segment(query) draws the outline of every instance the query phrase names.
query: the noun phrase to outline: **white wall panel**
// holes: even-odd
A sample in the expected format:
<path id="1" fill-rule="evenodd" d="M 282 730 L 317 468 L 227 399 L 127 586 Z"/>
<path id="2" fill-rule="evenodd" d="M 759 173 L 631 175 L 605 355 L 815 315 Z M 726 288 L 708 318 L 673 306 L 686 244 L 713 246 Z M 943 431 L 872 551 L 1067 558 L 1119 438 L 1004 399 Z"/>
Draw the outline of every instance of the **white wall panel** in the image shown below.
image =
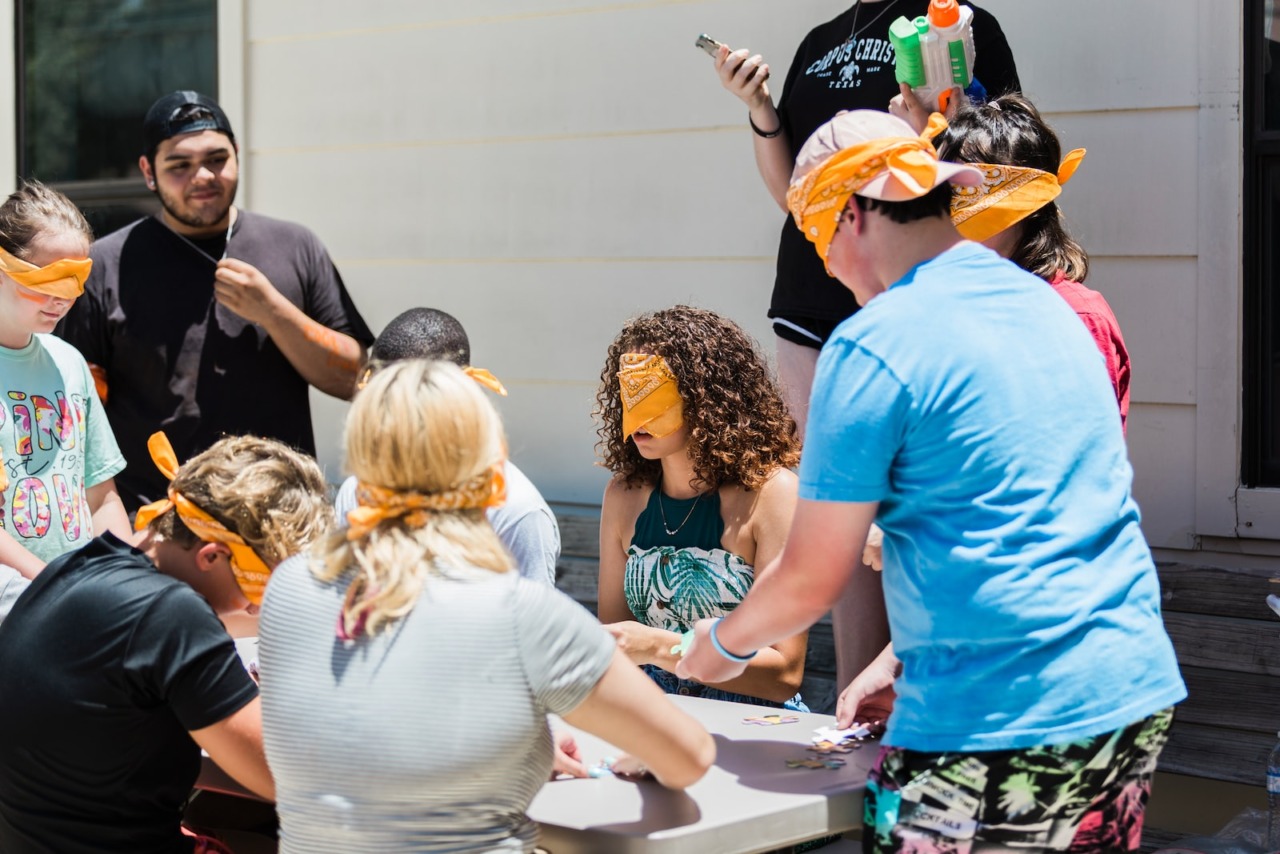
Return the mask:
<path id="1" fill-rule="evenodd" d="M 1087 285 L 1102 293 L 1115 313 L 1132 360 L 1131 402 L 1138 403 L 1195 404 L 1196 400 L 1196 376 L 1197 266 L 1195 258 L 1121 258 L 1093 256 Z"/>
<path id="2" fill-rule="evenodd" d="M 748 257 L 773 256 L 784 216 L 757 179 L 746 132 L 562 140 L 439 148 L 391 148 L 371 154 L 330 151 L 254 157 L 256 209 L 305 222 L 322 236 L 334 254 L 349 258 L 551 258 Z"/>
<path id="3" fill-rule="evenodd" d="M 1047 115 L 1065 150 L 1081 147 L 1089 151 L 1085 160 L 1059 198 L 1072 232 L 1092 255 L 1196 255 L 1197 247 L 1198 112 L 1194 108 L 1136 112 L 1124 111 Z"/>
<path id="4" fill-rule="evenodd" d="M 996 15 L 1013 50 L 1025 92 L 1047 111 L 1133 110 L 1198 105 L 1197 54 L 1200 34 L 1196 19 L 1202 0 L 1068 0 L 985 0 L 979 4 Z M 1230 4 L 1231 0 L 1203 0 L 1207 7 Z"/>
<path id="5" fill-rule="evenodd" d="M 1136 404 L 1131 407 L 1127 430 L 1131 462 L 1134 468 L 1134 494 L 1142 511 L 1144 533 L 1153 548 L 1189 549 L 1195 546 L 1195 407 Z"/>
<path id="6" fill-rule="evenodd" d="M 772 359 L 772 336 L 765 314 L 774 270 L 771 262 L 708 263 L 340 264 L 345 278 L 375 332 L 401 310 L 422 304 L 455 313 L 468 329 L 475 364 L 492 370 L 508 387 L 509 397 L 498 402 L 505 415 L 514 457 L 540 487 L 546 485 L 550 499 L 569 501 L 594 501 L 599 498 L 597 480 L 591 465 L 595 435 L 589 418 L 607 346 L 629 316 L 683 302 L 709 308 L 734 319 L 762 344 L 767 357 Z M 326 414 L 316 416 L 317 442 L 331 479 L 339 467 L 342 405 L 313 393 Z"/>
<path id="7" fill-rule="evenodd" d="M 709 58 L 692 46 L 696 34 L 705 30 L 735 46 L 747 46 L 766 55 L 779 87 L 806 25 L 838 12 L 839 4 L 825 4 L 831 11 L 803 19 L 765 3 L 720 2 L 591 4 L 588 10 L 574 9 L 578 4 L 538 4 L 526 14 L 484 16 L 470 13 L 455 24 L 426 19 L 398 28 L 357 27 L 317 38 L 252 41 L 253 65 L 262 78 L 283 84 L 261 88 L 254 103 L 255 148 L 308 145 L 360 145 L 575 133 L 619 133 L 722 124 L 745 126 L 744 106 L 720 87 Z M 306 69 L 307 87 L 282 85 L 298 78 L 298 69 Z M 364 23 L 353 7 L 344 6 L 351 24 Z M 550 7 L 562 7 L 564 14 L 546 13 Z"/>

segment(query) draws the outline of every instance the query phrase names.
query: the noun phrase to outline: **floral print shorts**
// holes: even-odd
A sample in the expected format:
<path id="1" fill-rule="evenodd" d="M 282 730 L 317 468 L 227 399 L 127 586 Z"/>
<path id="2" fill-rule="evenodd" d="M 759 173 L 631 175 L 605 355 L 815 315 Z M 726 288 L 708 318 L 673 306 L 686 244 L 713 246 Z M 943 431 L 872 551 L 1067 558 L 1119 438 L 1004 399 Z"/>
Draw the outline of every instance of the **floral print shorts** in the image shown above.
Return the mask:
<path id="1" fill-rule="evenodd" d="M 1014 851 L 1114 852 L 1138 850 L 1151 781 L 1172 720 L 1171 708 L 1119 730 L 1070 742 L 1015 750 L 961 753 L 926 753 L 884 746 L 869 777 L 864 803 L 863 852 L 910 852 L 926 854 Z"/>

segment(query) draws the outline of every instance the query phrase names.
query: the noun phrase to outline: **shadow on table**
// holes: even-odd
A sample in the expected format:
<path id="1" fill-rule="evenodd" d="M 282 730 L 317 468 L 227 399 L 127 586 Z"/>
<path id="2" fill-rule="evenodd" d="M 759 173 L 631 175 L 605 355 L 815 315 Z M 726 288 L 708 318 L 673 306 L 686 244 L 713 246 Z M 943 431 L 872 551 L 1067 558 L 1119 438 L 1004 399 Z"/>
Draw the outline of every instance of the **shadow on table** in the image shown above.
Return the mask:
<path id="1" fill-rule="evenodd" d="M 640 800 L 640 816 L 636 821 L 594 826 L 594 830 L 613 834 L 650 833 L 696 824 L 701 818 L 701 811 L 695 801 L 683 791 L 672 791 L 651 779 L 635 784 Z"/>
<path id="2" fill-rule="evenodd" d="M 716 766 L 728 773 L 735 775 L 741 785 L 765 791 L 793 794 L 823 794 L 864 789 L 867 770 L 874 761 L 880 744 L 871 740 L 849 754 L 836 754 L 833 758 L 845 759 L 846 767 L 836 769 L 787 768 L 786 761 L 816 758 L 801 744 L 772 740 L 733 740 L 715 733 L 717 749 Z"/>

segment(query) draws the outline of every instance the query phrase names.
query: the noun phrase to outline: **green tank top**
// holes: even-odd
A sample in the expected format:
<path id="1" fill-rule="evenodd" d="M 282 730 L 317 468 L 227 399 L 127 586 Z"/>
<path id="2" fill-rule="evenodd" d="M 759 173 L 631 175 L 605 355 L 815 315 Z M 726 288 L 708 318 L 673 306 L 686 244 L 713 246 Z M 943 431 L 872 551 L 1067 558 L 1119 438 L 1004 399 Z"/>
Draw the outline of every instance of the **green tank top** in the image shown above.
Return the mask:
<path id="1" fill-rule="evenodd" d="M 754 577 L 753 568 L 740 557 L 723 549 L 720 544 L 724 529 L 718 490 L 691 499 L 677 500 L 660 495 L 660 486 L 654 489 L 644 510 L 636 521 L 635 534 L 628 550 L 624 581 L 624 594 L 630 609 L 637 620 L 644 624 L 677 632 L 688 630 L 700 618 L 722 616 L 735 608 L 747 594 Z"/>
<path id="2" fill-rule="evenodd" d="M 724 529 L 718 489 L 687 499 L 676 499 L 661 494 L 661 483 L 652 490 L 645 508 L 636 520 L 632 546 L 645 549 L 663 546 L 712 550 L 719 548 Z M 669 530 L 677 533 L 668 534 Z"/>

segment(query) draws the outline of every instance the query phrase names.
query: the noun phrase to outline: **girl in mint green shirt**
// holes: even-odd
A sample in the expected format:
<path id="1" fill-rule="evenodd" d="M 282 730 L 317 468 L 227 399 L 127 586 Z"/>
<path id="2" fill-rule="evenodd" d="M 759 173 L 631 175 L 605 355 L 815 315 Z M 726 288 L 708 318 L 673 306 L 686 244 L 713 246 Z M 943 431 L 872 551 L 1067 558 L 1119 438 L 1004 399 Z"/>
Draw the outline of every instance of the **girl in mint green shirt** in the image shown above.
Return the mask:
<path id="1" fill-rule="evenodd" d="M 49 561 L 109 528 L 122 537 L 130 536 L 128 519 L 112 479 L 126 465 L 107 421 L 88 365 L 76 349 L 50 334 L 81 292 L 91 264 L 87 256 L 92 233 L 80 211 L 63 195 L 34 181 L 19 188 L 0 208 L 0 561 L 31 578 Z"/>

